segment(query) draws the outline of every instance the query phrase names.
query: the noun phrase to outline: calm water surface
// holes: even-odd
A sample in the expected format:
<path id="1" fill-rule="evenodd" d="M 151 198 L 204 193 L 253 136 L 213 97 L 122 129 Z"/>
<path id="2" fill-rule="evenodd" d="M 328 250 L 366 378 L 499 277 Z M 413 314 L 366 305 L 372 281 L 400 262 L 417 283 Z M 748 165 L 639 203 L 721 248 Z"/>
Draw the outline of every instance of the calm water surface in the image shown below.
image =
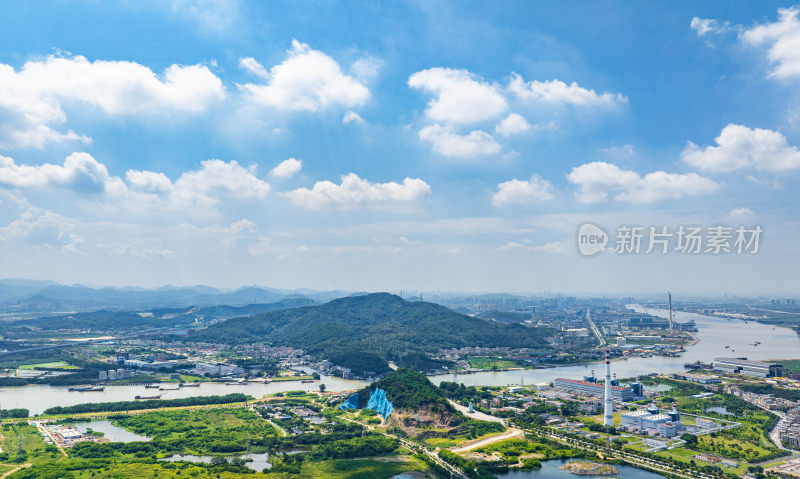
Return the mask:
<path id="1" fill-rule="evenodd" d="M 526 471 L 515 471 L 502 474 L 495 474 L 500 479 L 564 479 L 569 478 L 573 479 L 582 478 L 604 478 L 643 479 L 651 479 L 665 477 L 659 474 L 625 465 L 614 466 L 620 470 L 619 474 L 607 476 L 583 476 L 575 475 L 566 470 L 559 469 L 559 467 L 569 461 L 556 460 L 542 461 L 542 468 L 538 470 Z"/>
<path id="2" fill-rule="evenodd" d="M 233 393 L 243 393 L 259 398 L 265 395 L 294 390 L 318 391 L 320 383 L 326 384 L 326 391 L 339 391 L 363 388 L 367 383 L 360 381 L 351 381 L 329 376 L 322 376 L 320 381 L 312 383 L 303 383 L 299 381 L 282 381 L 265 384 L 261 383 L 249 383 L 245 385 L 227 385 L 220 383 L 203 383 L 198 387 L 181 388 L 177 390 L 163 391 L 148 389 L 143 386 L 107 386 L 103 392 L 70 392 L 65 386 L 34 385 L 19 387 L 0 387 L 0 402 L 3 408 L 28 408 L 31 415 L 40 414 L 49 407 L 74 405 L 83 403 L 129 401 L 134 399 L 136 395 L 150 396 L 156 394 L 161 394 L 161 399 L 172 399 L 199 396 L 222 395 Z"/>
<path id="3" fill-rule="evenodd" d="M 81 432 L 86 433 L 88 429 L 104 433 L 104 437 L 113 442 L 121 442 L 125 443 L 141 441 L 150 441 L 150 438 L 142 435 L 137 434 L 120 427 L 114 425 L 109 421 L 93 421 L 89 422 L 84 422 L 76 423 L 75 426 Z"/>
<path id="4" fill-rule="evenodd" d="M 733 320 L 683 312 L 674 312 L 674 318 L 681 322 L 692 320 L 696 322 L 698 332 L 694 333 L 701 341 L 695 345 L 688 346 L 682 356 L 673 358 L 657 356 L 646 358 L 637 357 L 626 360 L 615 360 L 612 364 L 612 372 L 621 378 L 640 376 L 655 372 L 664 373 L 686 371 L 682 364 L 698 361 L 709 363 L 716 357 L 746 357 L 751 360 L 784 359 L 800 358 L 800 337 L 791 329 L 771 326 L 749 321 Z M 468 385 L 482 385 L 499 386 L 513 384 L 531 384 L 551 381 L 557 377 L 578 378 L 588 374 L 593 368 L 598 376 L 602 374 L 600 362 L 588 365 L 565 366 L 547 369 L 492 372 L 456 375 L 442 375 L 430 378 L 437 384 L 442 381 L 454 381 Z M 663 317 L 668 317 L 668 310 L 643 308 L 633 305 L 631 309 Z M 759 340 L 762 344 L 756 347 L 751 344 Z"/>
<path id="5" fill-rule="evenodd" d="M 244 465 L 254 471 L 261 472 L 272 467 L 268 461 L 269 453 L 255 454 L 251 453 L 237 456 L 223 456 L 229 461 L 234 458 L 241 458 L 246 460 L 251 459 L 251 461 L 246 462 Z M 179 455 L 174 455 L 160 460 L 171 462 L 183 461 L 199 463 L 210 463 L 214 456 Z"/>

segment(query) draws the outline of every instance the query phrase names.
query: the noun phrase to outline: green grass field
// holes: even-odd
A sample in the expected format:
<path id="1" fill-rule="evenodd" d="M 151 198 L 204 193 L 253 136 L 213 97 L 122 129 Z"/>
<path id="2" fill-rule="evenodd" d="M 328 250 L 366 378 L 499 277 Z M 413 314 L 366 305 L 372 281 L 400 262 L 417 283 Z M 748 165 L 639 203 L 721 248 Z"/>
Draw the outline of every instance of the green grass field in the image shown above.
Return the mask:
<path id="1" fill-rule="evenodd" d="M 8 453 L 12 458 L 16 455 L 19 448 L 20 436 L 22 439 L 22 447 L 26 455 L 26 463 L 36 464 L 39 463 L 46 463 L 61 460 L 63 457 L 58 451 L 53 449 L 47 450 L 45 442 L 39 433 L 36 427 L 28 424 L 4 424 L 0 430 L 2 446 L 3 451 Z"/>
<path id="2" fill-rule="evenodd" d="M 504 369 L 522 367 L 522 366 L 514 361 L 499 358 L 485 357 L 469 357 L 468 361 L 471 367 L 480 369 L 489 370 L 494 368 L 497 369 Z"/>
<path id="3" fill-rule="evenodd" d="M 123 478 L 154 479 L 190 478 L 197 479 L 235 479 L 244 477 L 253 478 L 281 478 L 281 475 L 267 475 L 259 473 L 245 475 L 231 472 L 213 472 L 198 466 L 189 466 L 181 468 L 166 468 L 159 464 L 131 463 L 127 464 L 119 463 L 107 468 L 71 472 L 76 479 L 114 479 Z"/>
<path id="4" fill-rule="evenodd" d="M 18 369 L 28 370 L 32 370 L 37 368 L 48 369 L 79 369 L 75 366 L 70 365 L 63 361 L 58 361 L 56 362 L 52 362 L 33 364 L 21 365 Z"/>
<path id="5" fill-rule="evenodd" d="M 410 456 L 386 456 L 388 457 L 344 460 L 331 460 L 316 462 L 304 462 L 300 477 L 311 479 L 360 479 L 389 478 L 403 472 L 424 471 L 428 468 L 424 463 Z"/>
<path id="6" fill-rule="evenodd" d="M 300 475 L 254 473 L 245 475 L 239 473 L 210 471 L 202 467 L 189 465 L 178 468 L 170 468 L 160 464 L 130 463 L 118 463 L 107 468 L 72 472 L 76 479 L 114 479 L 132 477 L 139 479 L 168 479 L 179 478 L 212 479 L 232 479 L 244 477 L 256 479 L 281 479 L 293 477 L 301 477 L 305 479 L 360 479 L 387 478 L 405 472 L 426 471 L 426 465 L 413 457 L 407 456 L 388 456 L 386 457 L 343 460 L 330 460 L 304 463 Z M 432 474 L 419 476 L 434 478 Z"/>

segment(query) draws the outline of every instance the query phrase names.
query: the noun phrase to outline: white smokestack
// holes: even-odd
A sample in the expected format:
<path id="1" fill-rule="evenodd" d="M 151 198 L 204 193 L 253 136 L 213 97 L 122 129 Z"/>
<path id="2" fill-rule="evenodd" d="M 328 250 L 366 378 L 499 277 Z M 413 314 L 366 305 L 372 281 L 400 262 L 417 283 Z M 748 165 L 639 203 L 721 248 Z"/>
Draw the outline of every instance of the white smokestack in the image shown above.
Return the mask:
<path id="1" fill-rule="evenodd" d="M 604 426 L 613 426 L 613 402 L 611 390 L 611 380 L 610 357 L 609 350 L 605 350 L 605 369 L 604 408 Z"/>
<path id="2" fill-rule="evenodd" d="M 668 322 L 669 320 L 669 331 L 672 332 L 673 328 L 673 313 L 672 302 L 671 291 L 668 292 L 669 315 Z"/>

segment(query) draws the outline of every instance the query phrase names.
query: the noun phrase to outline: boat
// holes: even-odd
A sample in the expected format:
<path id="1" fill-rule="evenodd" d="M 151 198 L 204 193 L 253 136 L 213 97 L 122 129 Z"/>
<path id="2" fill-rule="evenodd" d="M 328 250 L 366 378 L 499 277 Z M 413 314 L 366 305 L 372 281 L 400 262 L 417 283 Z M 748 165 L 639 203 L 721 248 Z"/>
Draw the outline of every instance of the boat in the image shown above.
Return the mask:
<path id="1" fill-rule="evenodd" d="M 180 387 L 199 387 L 200 385 L 200 383 L 182 383 L 181 382 Z"/>
<path id="2" fill-rule="evenodd" d="M 174 388 L 164 387 L 159 387 L 160 392 L 161 391 L 175 391 L 180 389 L 180 387 L 172 387 Z"/>
<path id="3" fill-rule="evenodd" d="M 96 392 L 103 391 L 105 388 L 101 386 L 85 386 L 81 387 L 70 387 L 69 386 L 68 391 L 86 392 Z"/>
<path id="4" fill-rule="evenodd" d="M 312 383 L 315 381 L 312 379 L 305 379 L 300 381 L 302 382 L 300 383 Z"/>
<path id="5" fill-rule="evenodd" d="M 138 395 L 134 398 L 137 400 L 149 400 L 160 399 L 161 397 L 161 395 L 157 395 L 147 396 Z"/>
<path id="6" fill-rule="evenodd" d="M 148 384 L 144 386 L 146 387 L 144 388 L 154 389 L 158 389 L 160 388 L 160 384 Z"/>

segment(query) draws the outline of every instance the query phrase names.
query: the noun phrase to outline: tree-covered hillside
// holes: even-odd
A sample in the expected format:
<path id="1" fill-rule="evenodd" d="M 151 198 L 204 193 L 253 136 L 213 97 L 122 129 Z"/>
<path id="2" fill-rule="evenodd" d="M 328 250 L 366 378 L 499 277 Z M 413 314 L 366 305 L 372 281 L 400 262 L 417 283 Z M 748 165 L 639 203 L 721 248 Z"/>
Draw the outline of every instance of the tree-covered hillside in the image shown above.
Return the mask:
<path id="1" fill-rule="evenodd" d="M 386 360 L 394 360 L 402 366 L 404 357 L 414 357 L 414 353 L 434 352 L 441 348 L 455 348 L 471 346 L 490 347 L 543 347 L 548 330 L 529 328 L 518 324 L 508 325 L 485 321 L 457 313 L 440 305 L 423 302 L 408 302 L 397 296 L 385 293 L 375 293 L 362 296 L 341 298 L 322 305 L 272 312 L 247 318 L 230 319 L 189 335 L 186 339 L 190 341 L 241 343 L 261 342 L 273 345 L 282 345 L 302 348 L 313 354 L 320 354 L 329 358 L 363 354 L 370 359 L 371 367 L 375 367 L 374 355 L 382 360 L 383 370 L 363 369 L 379 373 L 387 371 Z"/>
<path id="2" fill-rule="evenodd" d="M 365 407 L 371 391 L 377 388 L 383 389 L 386 393 L 387 398 L 391 401 L 396 409 L 406 409 L 415 410 L 424 405 L 441 404 L 448 410 L 453 411 L 453 409 L 441 392 L 426 376 L 414 370 L 407 368 L 400 368 L 389 373 L 378 381 L 359 391 L 359 407 Z"/>

